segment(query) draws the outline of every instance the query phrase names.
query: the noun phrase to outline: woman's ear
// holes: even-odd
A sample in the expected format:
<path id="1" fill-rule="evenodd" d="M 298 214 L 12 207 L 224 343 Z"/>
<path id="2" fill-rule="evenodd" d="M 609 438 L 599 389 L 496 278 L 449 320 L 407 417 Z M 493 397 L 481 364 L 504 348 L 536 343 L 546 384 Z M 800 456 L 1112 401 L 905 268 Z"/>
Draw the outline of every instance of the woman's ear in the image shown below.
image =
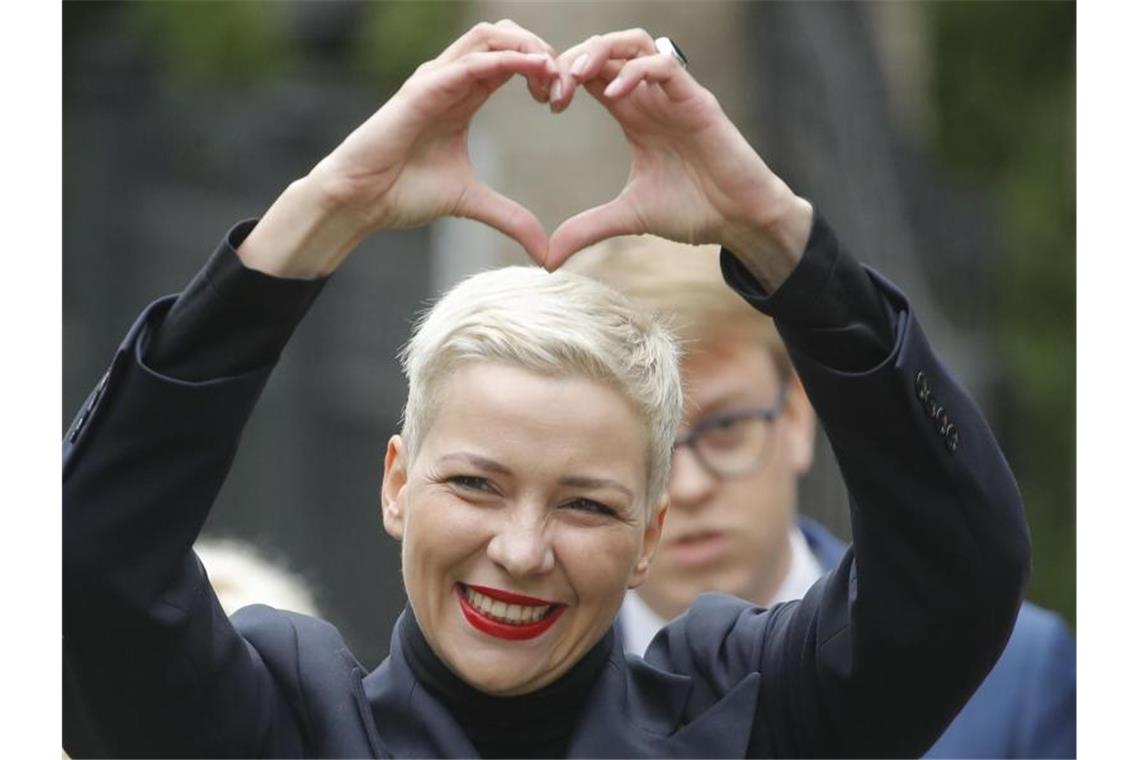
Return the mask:
<path id="1" fill-rule="evenodd" d="M 403 498 L 408 476 L 408 464 L 405 444 L 399 435 L 393 435 L 389 440 L 384 461 L 384 469 L 380 492 L 380 502 L 382 521 L 386 532 L 398 541 L 403 538 L 405 513 Z"/>
<path id="2" fill-rule="evenodd" d="M 633 568 L 627 587 L 631 589 L 641 585 L 647 576 L 662 535 L 663 526 L 669 504 L 669 498 L 667 493 L 661 497 L 656 507 L 649 514 L 644 533 L 642 551 Z"/>
<path id="3" fill-rule="evenodd" d="M 793 471 L 799 476 L 805 475 L 812 465 L 814 457 L 815 420 L 814 411 L 798 376 L 794 374 L 788 380 L 788 397 L 785 415 L 788 428 L 788 453 Z"/>

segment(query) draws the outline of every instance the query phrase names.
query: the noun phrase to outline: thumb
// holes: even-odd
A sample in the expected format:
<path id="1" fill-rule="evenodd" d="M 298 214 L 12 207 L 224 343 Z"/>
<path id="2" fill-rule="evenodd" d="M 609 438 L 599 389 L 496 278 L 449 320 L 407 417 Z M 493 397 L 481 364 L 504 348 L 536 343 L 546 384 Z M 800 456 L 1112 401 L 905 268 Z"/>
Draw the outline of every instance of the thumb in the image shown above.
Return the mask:
<path id="1" fill-rule="evenodd" d="M 544 228 L 536 216 L 524 206 L 481 183 L 476 183 L 467 190 L 454 215 L 479 221 L 498 230 L 521 244 L 531 259 L 541 266 L 548 255 L 548 239 Z"/>
<path id="2" fill-rule="evenodd" d="M 550 271 L 554 271 L 575 253 L 589 246 L 606 239 L 623 235 L 642 233 L 637 217 L 627 199 L 620 196 L 607 203 L 584 211 L 565 221 L 554 231 L 549 242 L 549 256 L 544 266 Z"/>

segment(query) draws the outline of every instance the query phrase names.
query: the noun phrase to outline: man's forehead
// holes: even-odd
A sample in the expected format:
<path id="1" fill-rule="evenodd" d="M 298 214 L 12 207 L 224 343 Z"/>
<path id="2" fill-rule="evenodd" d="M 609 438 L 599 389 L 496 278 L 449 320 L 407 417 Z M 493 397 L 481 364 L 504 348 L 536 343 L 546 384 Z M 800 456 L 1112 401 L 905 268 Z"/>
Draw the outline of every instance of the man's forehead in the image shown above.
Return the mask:
<path id="1" fill-rule="evenodd" d="M 719 407 L 734 404 L 770 403 L 779 386 L 779 374 L 774 360 L 767 349 L 753 340 L 739 339 L 724 339 L 714 342 L 705 342 L 686 352 L 681 365 L 684 384 L 686 420 Z"/>

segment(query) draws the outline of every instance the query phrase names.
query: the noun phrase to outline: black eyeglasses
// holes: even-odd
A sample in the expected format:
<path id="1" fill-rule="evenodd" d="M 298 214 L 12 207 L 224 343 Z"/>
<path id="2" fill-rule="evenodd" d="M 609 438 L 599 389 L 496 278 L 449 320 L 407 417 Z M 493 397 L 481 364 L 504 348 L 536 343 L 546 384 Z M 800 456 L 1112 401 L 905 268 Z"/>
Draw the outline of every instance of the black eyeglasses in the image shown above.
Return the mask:
<path id="1" fill-rule="evenodd" d="M 762 464 L 770 436 L 771 423 L 779 417 L 786 408 L 788 384 L 782 383 L 776 402 L 772 407 L 753 407 L 730 410 L 702 419 L 686 434 L 675 441 L 673 449 L 674 455 L 682 448 L 689 447 L 703 467 L 717 478 L 730 478 L 744 475 L 755 470 Z"/>

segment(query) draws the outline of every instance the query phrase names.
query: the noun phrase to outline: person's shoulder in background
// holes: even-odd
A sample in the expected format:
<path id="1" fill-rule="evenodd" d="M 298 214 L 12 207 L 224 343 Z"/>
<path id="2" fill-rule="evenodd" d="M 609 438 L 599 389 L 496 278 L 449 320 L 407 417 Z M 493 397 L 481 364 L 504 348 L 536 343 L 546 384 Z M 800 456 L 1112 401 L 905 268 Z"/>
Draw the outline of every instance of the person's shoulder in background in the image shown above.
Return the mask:
<path id="1" fill-rule="evenodd" d="M 1006 649 L 990 674 L 948 729 L 925 756 L 934 758 L 963 757 L 1054 758 L 1074 758 L 1076 753 L 1076 658 L 1075 641 L 1064 621 L 1055 613 L 1026 601 L 1022 606 Z"/>
<path id="2" fill-rule="evenodd" d="M 194 544 L 194 549 L 206 571 L 210 582 L 226 614 L 231 616 L 239 609 L 254 604 L 264 604 L 275 608 L 297 612 L 313 617 L 321 616 L 311 586 L 301 575 L 286 567 L 283 562 L 272 560 L 250 543 L 235 538 L 201 538 Z"/>
<path id="3" fill-rule="evenodd" d="M 1023 602 L 1007 647 L 989 675 L 946 731 L 925 756 L 932 758 L 1073 758 L 1076 752 L 1076 655 L 1074 639 L 1063 619 L 1055 613 L 1028 602 Z M 813 553 L 825 569 L 834 568 L 848 547 L 818 522 L 801 515 L 798 523 Z"/>

